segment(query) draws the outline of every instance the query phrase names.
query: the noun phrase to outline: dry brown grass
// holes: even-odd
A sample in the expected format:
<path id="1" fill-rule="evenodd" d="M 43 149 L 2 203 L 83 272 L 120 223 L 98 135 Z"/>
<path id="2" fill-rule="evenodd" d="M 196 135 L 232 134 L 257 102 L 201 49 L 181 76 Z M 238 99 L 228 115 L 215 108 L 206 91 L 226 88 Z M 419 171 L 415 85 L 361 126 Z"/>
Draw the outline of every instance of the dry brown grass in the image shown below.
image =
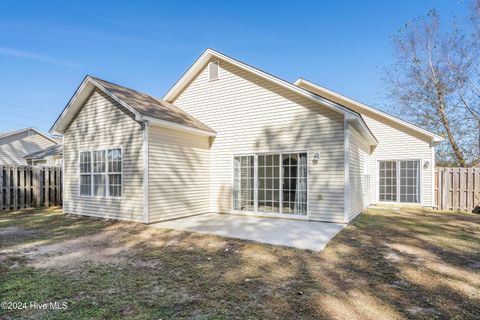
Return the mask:
<path id="1" fill-rule="evenodd" d="M 173 318 L 222 319 L 230 318 L 307 319 L 398 319 L 409 318 L 480 319 L 480 216 L 468 214 L 449 214 L 417 209 L 371 209 L 343 231 L 320 253 L 254 243 L 211 236 L 151 228 L 140 224 L 65 216 L 51 209 L 4 214 L 0 216 L 0 268 L 1 275 L 0 300 L 33 301 L 63 300 L 69 302 L 69 309 L 62 311 L 0 311 L 0 317 L 63 318 L 128 318 L 132 319 Z"/>

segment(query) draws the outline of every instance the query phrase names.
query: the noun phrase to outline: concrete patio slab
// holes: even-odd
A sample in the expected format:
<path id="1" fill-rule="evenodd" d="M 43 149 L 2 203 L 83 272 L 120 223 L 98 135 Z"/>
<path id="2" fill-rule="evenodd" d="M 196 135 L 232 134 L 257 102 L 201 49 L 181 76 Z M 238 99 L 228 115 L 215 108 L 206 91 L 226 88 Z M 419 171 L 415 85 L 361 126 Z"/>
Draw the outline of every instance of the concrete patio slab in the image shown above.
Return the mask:
<path id="1" fill-rule="evenodd" d="M 276 245 L 279 245 L 317 251 L 323 250 L 327 243 L 340 231 L 346 226 L 343 224 L 281 219 L 246 216 L 227 214 L 212 214 L 214 213 L 155 223 L 149 225 L 158 228 L 165 228 L 206 234 L 210 234 Z"/>

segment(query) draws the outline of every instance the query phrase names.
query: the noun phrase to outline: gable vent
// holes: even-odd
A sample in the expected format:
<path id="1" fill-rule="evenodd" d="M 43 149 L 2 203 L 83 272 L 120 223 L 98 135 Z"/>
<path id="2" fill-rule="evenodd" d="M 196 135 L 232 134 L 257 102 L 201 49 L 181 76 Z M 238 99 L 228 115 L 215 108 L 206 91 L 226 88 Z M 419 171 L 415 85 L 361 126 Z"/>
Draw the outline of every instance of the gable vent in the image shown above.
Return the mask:
<path id="1" fill-rule="evenodd" d="M 209 81 L 211 81 L 219 79 L 219 63 L 218 61 L 214 61 L 209 63 Z"/>

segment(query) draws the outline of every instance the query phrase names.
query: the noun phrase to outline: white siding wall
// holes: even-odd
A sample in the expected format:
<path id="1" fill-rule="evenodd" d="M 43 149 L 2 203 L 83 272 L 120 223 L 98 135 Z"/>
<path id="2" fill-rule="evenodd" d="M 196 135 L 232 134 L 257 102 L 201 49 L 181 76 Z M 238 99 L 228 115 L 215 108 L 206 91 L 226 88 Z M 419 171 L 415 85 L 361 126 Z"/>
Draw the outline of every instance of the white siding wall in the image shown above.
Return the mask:
<path id="1" fill-rule="evenodd" d="M 207 67 L 203 70 L 177 98 L 174 103 L 218 132 L 212 145 L 210 156 L 210 206 L 212 211 L 223 213 L 232 212 L 232 155 L 261 152 L 294 151 L 309 150 L 309 217 L 313 220 L 344 222 L 344 147 L 343 116 L 337 113 L 225 62 L 220 61 L 219 80 L 209 82 Z M 315 164 L 311 161 L 314 153 L 320 153 L 320 160 Z"/>
<path id="2" fill-rule="evenodd" d="M 369 147 L 365 144 L 364 140 L 354 128 L 349 127 L 349 185 L 350 189 L 349 194 L 349 207 L 348 211 L 350 220 L 363 211 L 370 203 L 370 194 L 367 190 L 366 181 L 365 182 L 366 167 L 369 156 Z"/>
<path id="3" fill-rule="evenodd" d="M 164 220 L 205 213 L 209 213 L 209 138 L 173 130 L 151 126 L 149 130 L 149 222 Z"/>
<path id="4" fill-rule="evenodd" d="M 429 140 L 416 132 L 394 123 L 388 120 L 380 119 L 376 115 L 369 113 L 364 113 L 363 116 L 368 126 L 379 142 L 370 159 L 369 164 L 369 168 L 371 176 L 371 203 L 378 203 L 378 166 L 377 164 L 379 160 L 421 160 L 421 205 L 431 207 L 433 199 L 432 194 L 434 160 L 432 155 L 433 151 Z M 424 162 L 428 160 L 430 163 L 427 169 L 423 168 Z"/>
<path id="5" fill-rule="evenodd" d="M 68 213 L 79 214 L 111 218 L 141 221 L 143 209 L 143 134 L 142 127 L 114 101 L 102 93 L 96 91 L 91 96 L 65 133 L 64 138 L 64 168 L 65 172 L 64 179 L 64 211 Z M 79 169 L 78 160 L 79 150 L 123 146 L 123 196 L 119 198 L 110 198 L 100 197 L 96 198 L 79 196 Z"/>
<path id="6" fill-rule="evenodd" d="M 50 146 L 54 145 L 55 143 L 36 133 L 32 136 L 28 136 L 26 131 L 21 133 L 13 135 L 0 140 L 0 164 L 17 165 L 27 165 L 26 161 L 23 157 L 28 154 L 41 150 Z"/>

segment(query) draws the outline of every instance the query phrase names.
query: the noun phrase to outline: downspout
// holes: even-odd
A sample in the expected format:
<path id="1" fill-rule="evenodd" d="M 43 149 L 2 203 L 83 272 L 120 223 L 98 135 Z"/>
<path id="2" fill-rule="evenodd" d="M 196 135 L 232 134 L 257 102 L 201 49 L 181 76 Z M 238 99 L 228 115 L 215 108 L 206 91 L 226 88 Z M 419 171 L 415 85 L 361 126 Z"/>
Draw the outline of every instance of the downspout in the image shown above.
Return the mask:
<path id="1" fill-rule="evenodd" d="M 349 224 L 349 218 L 350 200 L 349 196 L 350 192 L 349 173 L 349 161 L 350 157 L 349 152 L 349 124 L 348 119 L 345 115 L 344 122 L 344 222 Z"/>
<path id="2" fill-rule="evenodd" d="M 147 224 L 149 221 L 149 143 L 148 145 L 149 137 L 149 121 L 143 121 L 143 180 L 143 212 L 142 221 Z"/>

